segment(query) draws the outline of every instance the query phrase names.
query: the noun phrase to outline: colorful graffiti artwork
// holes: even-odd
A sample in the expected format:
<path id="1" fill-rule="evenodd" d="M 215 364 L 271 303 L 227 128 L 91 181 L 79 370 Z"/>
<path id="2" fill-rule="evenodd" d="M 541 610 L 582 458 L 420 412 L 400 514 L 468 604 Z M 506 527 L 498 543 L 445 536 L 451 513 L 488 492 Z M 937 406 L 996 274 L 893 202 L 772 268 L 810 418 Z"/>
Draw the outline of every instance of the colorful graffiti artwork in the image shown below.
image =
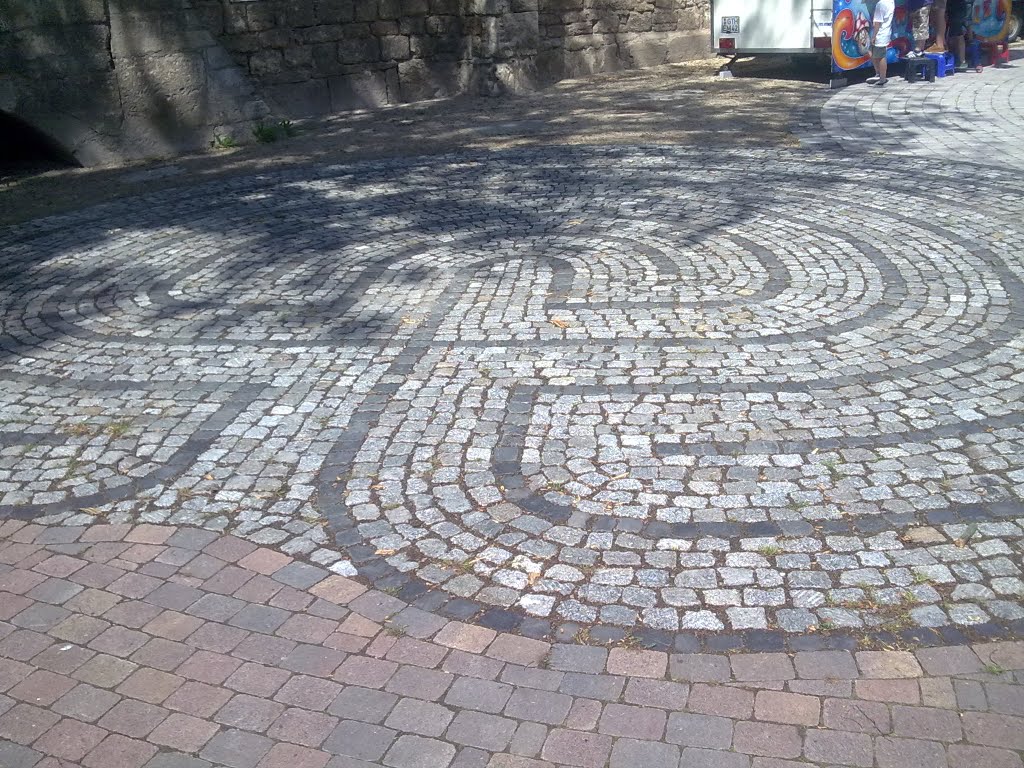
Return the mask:
<path id="1" fill-rule="evenodd" d="M 1010 27 L 1011 17 L 1012 0 L 975 0 L 973 11 L 972 30 L 976 38 L 985 41 L 1005 41 Z"/>
<path id="2" fill-rule="evenodd" d="M 832 60 L 834 72 L 847 71 L 870 65 L 870 42 L 873 12 L 876 0 L 833 0 Z M 893 22 L 893 37 L 889 47 L 896 56 L 904 55 L 912 47 L 908 27 L 908 17 L 905 0 L 897 0 Z"/>
<path id="3" fill-rule="evenodd" d="M 876 0 L 833 0 L 832 63 L 834 72 L 847 71 L 870 65 L 869 51 L 873 12 Z M 1002 41 L 1006 39 L 1011 23 L 1012 0 L 974 0 L 972 16 L 972 31 L 976 38 L 983 41 Z M 893 37 L 890 46 L 890 55 L 903 56 L 910 50 L 913 44 L 910 35 L 906 0 L 896 0 L 896 8 L 893 22 Z"/>

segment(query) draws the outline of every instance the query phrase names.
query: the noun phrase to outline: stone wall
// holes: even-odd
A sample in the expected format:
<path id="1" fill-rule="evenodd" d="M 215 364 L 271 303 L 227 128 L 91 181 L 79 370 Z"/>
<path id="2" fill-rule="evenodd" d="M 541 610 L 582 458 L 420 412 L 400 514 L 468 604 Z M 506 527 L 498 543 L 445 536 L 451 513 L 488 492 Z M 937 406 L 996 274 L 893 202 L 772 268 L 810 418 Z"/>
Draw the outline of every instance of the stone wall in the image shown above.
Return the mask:
<path id="1" fill-rule="evenodd" d="M 708 0 L 0 0 L 0 108 L 47 133 L 86 166 L 171 154 L 203 147 L 218 133 L 248 140 L 253 122 L 272 111 L 279 117 L 298 117 L 469 93 L 494 94 L 522 91 L 568 77 L 683 60 L 708 52 Z"/>
<path id="2" fill-rule="evenodd" d="M 51 137 L 82 165 L 99 165 L 178 153 L 206 147 L 215 134 L 248 132 L 252 121 L 269 111 L 250 79 L 226 53 L 185 0 L 0 0 L 0 108 Z"/>
<path id="3" fill-rule="evenodd" d="M 197 10 L 237 63 L 256 80 L 275 107 L 288 116 L 318 115 L 347 109 L 421 100 L 468 92 L 490 94 L 529 89 L 567 77 L 689 59 L 707 52 L 707 0 L 194 0 Z"/>

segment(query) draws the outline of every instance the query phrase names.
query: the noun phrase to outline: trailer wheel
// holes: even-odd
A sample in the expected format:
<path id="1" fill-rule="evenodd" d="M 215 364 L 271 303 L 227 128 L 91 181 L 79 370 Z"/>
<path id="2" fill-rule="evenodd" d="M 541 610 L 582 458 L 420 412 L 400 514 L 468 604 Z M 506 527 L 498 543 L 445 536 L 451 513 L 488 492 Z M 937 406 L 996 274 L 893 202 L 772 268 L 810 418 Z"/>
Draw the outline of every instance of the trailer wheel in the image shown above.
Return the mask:
<path id="1" fill-rule="evenodd" d="M 1020 37 L 1022 29 L 1022 10 L 1015 8 L 1011 14 L 1010 25 L 1007 36 L 1007 42 L 1011 43 L 1016 41 Z"/>

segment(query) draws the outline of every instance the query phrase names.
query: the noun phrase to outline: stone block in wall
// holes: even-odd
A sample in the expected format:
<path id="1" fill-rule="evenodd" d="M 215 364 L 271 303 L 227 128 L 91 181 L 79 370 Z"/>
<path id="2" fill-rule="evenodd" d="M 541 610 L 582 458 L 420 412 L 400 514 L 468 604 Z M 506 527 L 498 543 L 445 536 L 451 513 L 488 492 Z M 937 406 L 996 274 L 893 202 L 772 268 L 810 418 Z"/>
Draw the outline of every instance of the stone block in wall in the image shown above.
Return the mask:
<path id="1" fill-rule="evenodd" d="M 655 0 L 592 0 L 592 7 L 619 12 L 629 12 L 646 13 L 653 12 L 657 6 Z"/>
<path id="2" fill-rule="evenodd" d="M 677 30 L 681 31 L 692 30 L 708 30 L 709 22 L 704 9 L 694 8 L 688 8 L 677 11 Z"/>
<path id="3" fill-rule="evenodd" d="M 331 100 L 331 111 L 336 112 L 354 109 L 381 107 L 397 101 L 398 85 L 397 68 L 378 71 L 366 71 L 331 77 L 328 81 Z"/>
<path id="4" fill-rule="evenodd" d="M 564 36 L 588 35 L 595 31 L 592 23 L 585 21 L 580 21 L 566 24 L 563 26 Z"/>
<path id="5" fill-rule="evenodd" d="M 308 46 L 292 44 L 284 49 L 284 56 L 285 66 L 290 69 L 296 69 L 313 70 L 313 60 L 312 49 Z"/>
<path id="6" fill-rule="evenodd" d="M 353 39 L 371 37 L 370 23 L 357 23 L 348 24 L 342 25 L 342 37 L 346 39 Z"/>
<path id="7" fill-rule="evenodd" d="M 224 34 L 241 34 L 249 31 L 245 5 L 232 4 L 224 7 L 222 19 Z"/>
<path id="8" fill-rule="evenodd" d="M 251 33 L 241 33 L 239 34 L 226 35 L 220 38 L 221 44 L 230 52 L 236 55 L 237 61 L 237 54 L 248 54 L 259 50 L 260 46 L 257 34 Z"/>
<path id="9" fill-rule="evenodd" d="M 467 0 L 467 13 L 471 14 L 486 15 L 499 15 L 510 11 L 510 0 Z"/>
<path id="10" fill-rule="evenodd" d="M 315 7 L 316 20 L 318 24 L 335 24 L 353 21 L 355 16 L 354 0 L 316 0 Z"/>
<path id="11" fill-rule="evenodd" d="M 429 35 L 410 37 L 410 45 L 413 58 L 432 58 L 453 60 L 470 57 L 470 43 L 468 38 L 462 35 L 450 34 L 437 36 Z"/>
<path id="12" fill-rule="evenodd" d="M 223 6 L 219 0 L 193 0 L 193 11 L 199 23 L 213 35 L 216 36 L 222 35 L 225 31 L 225 12 Z"/>
<path id="13" fill-rule="evenodd" d="M 233 56 L 221 45 L 211 45 L 202 49 L 207 68 L 212 71 L 223 69 L 233 69 L 237 67 L 237 63 Z"/>
<path id="14" fill-rule="evenodd" d="M 298 31 L 298 38 L 309 44 L 323 43 L 337 41 L 346 37 L 346 29 L 344 25 L 319 25 Z"/>
<path id="15" fill-rule="evenodd" d="M 375 37 L 345 39 L 338 42 L 338 58 L 341 63 L 348 64 L 366 63 L 379 61 L 381 57 L 379 42 Z"/>
<path id="16" fill-rule="evenodd" d="M 637 68 L 657 66 L 667 62 L 668 54 L 668 42 L 665 35 L 655 34 L 623 34 L 618 37 L 618 54 L 625 66 L 629 68 Z"/>
<path id="17" fill-rule="evenodd" d="M 307 27 L 312 26 L 317 23 L 317 18 L 314 5 L 314 0 L 288 0 L 284 7 L 284 18 L 282 23 L 290 27 Z"/>
<path id="18" fill-rule="evenodd" d="M 313 71 L 318 74 L 327 75 L 334 74 L 341 71 L 341 64 L 338 58 L 337 45 L 334 41 L 313 44 L 308 46 L 310 50 L 313 61 Z"/>
<path id="19" fill-rule="evenodd" d="M 457 17 L 441 15 L 426 16 L 422 20 L 426 33 L 434 36 L 455 35 L 461 34 L 461 28 L 460 21 Z"/>
<path id="20" fill-rule="evenodd" d="M 399 33 L 404 35 L 421 36 L 428 34 L 427 23 L 430 17 L 416 16 L 418 17 L 402 17 L 399 21 Z"/>
<path id="21" fill-rule="evenodd" d="M 397 20 L 383 20 L 370 23 L 370 31 L 372 35 L 379 37 L 399 34 L 400 30 L 400 26 Z"/>
<path id="22" fill-rule="evenodd" d="M 33 120 L 46 115 L 56 116 L 69 115 L 81 120 L 115 129 L 121 118 L 117 79 L 113 71 L 68 73 L 58 75 L 52 73 L 49 79 L 22 76 L 8 71 L 0 81 L 8 85 L 0 109 Z"/>
<path id="23" fill-rule="evenodd" d="M 206 81 L 205 66 L 201 55 L 184 52 L 174 52 L 162 55 L 129 58 L 121 56 L 116 58 L 116 68 L 124 113 L 128 119 L 151 124 L 156 132 L 170 136 L 202 123 L 203 101 L 203 87 Z"/>
<path id="24" fill-rule="evenodd" d="M 249 62 L 249 69 L 251 73 L 257 76 L 280 73 L 284 68 L 284 59 L 282 51 L 275 49 L 260 49 L 250 55 Z"/>
<path id="25" fill-rule="evenodd" d="M 290 29 L 286 28 L 277 28 L 258 33 L 258 37 L 259 45 L 261 49 L 276 48 L 283 49 L 292 43 L 292 33 Z"/>
<path id="26" fill-rule="evenodd" d="M 381 58 L 388 60 L 407 60 L 411 55 L 410 42 L 408 36 L 398 35 L 391 35 L 380 38 L 381 54 Z"/>
<path id="27" fill-rule="evenodd" d="M 539 0 L 511 0 L 510 7 L 511 12 L 515 13 L 530 12 L 534 12 L 539 11 Z"/>
<path id="28" fill-rule="evenodd" d="M 657 31 L 672 31 L 676 29 L 678 24 L 678 17 L 674 10 L 658 10 L 653 13 L 653 28 Z"/>
<path id="29" fill-rule="evenodd" d="M 567 11 L 582 11 L 585 6 L 584 0 L 540 0 L 538 11 L 544 12 L 559 13 Z"/>
<path id="30" fill-rule="evenodd" d="M 89 72 L 110 70 L 113 66 L 109 52 L 110 30 L 106 25 L 94 24 L 75 24 L 66 26 L 44 27 L 5 34 L 1 40 L 0 50 L 10 58 L 3 67 L 6 73 L 23 73 L 36 77 L 49 75 L 63 77 Z"/>
<path id="31" fill-rule="evenodd" d="M 499 17 L 497 30 L 498 40 L 497 55 L 502 58 L 510 58 L 535 53 L 539 47 L 539 33 L 538 14 L 535 12 L 508 13 Z"/>
<path id="32" fill-rule="evenodd" d="M 466 62 L 442 62 L 419 59 L 415 59 L 398 64 L 399 89 L 400 101 L 411 102 L 452 96 L 467 91 L 471 75 L 471 67 Z"/>
<path id="33" fill-rule="evenodd" d="M 461 10 L 459 0 L 430 0 L 429 7 L 429 13 L 436 15 L 455 15 L 459 14 Z"/>
<path id="34" fill-rule="evenodd" d="M 614 35 L 598 35 L 581 35 L 566 38 L 564 44 L 565 49 L 571 51 L 577 51 L 595 48 L 615 47 L 616 43 L 616 39 Z"/>
<path id="35" fill-rule="evenodd" d="M 604 47 L 569 50 L 563 49 L 542 51 L 536 58 L 537 75 L 540 82 L 548 83 L 563 79 L 585 77 L 598 73 L 619 71 L 625 67 L 618 57 L 614 46 L 604 46 Z"/>
<path id="36" fill-rule="evenodd" d="M 379 0 L 378 11 L 378 18 L 386 20 L 396 20 L 402 15 L 401 10 L 401 4 L 400 0 Z"/>
<path id="37" fill-rule="evenodd" d="M 406 16 L 424 16 L 428 14 L 429 10 L 428 0 L 401 0 L 401 15 Z"/>
<path id="38" fill-rule="evenodd" d="M 276 6 L 270 2 L 253 2 L 245 6 L 246 26 L 247 31 L 255 32 L 259 32 L 273 29 L 279 25 L 276 10 Z"/>
<path id="39" fill-rule="evenodd" d="M 499 26 L 498 17 L 483 17 L 478 20 L 479 30 L 474 47 L 475 56 L 488 58 L 496 56 L 500 46 Z"/>
<path id="40" fill-rule="evenodd" d="M 76 2 L 41 2 L 37 0 L 23 0 L 25 1 L 5 2 L 0 5 L 0 31 L 15 31 L 46 26 L 62 26 L 78 24 L 107 23 L 107 13 L 104 0 L 76 0 Z"/>
<path id="41" fill-rule="evenodd" d="M 710 40 L 706 30 L 694 30 L 692 31 L 678 31 L 668 35 L 668 46 L 667 61 L 671 63 L 691 60 L 708 57 L 710 53 Z"/>
<path id="42" fill-rule="evenodd" d="M 369 22 L 379 19 L 377 4 L 371 0 L 358 0 L 355 4 L 355 9 L 354 20 L 357 22 Z"/>
<path id="43" fill-rule="evenodd" d="M 630 13 L 624 31 L 628 33 L 644 32 L 648 32 L 652 31 L 654 22 L 654 15 L 651 13 Z"/>
<path id="44" fill-rule="evenodd" d="M 331 111 L 331 96 L 327 78 L 319 78 L 300 83 L 294 83 L 270 86 L 264 88 L 265 95 L 273 105 L 275 114 L 290 118 L 302 118 L 326 114 Z"/>

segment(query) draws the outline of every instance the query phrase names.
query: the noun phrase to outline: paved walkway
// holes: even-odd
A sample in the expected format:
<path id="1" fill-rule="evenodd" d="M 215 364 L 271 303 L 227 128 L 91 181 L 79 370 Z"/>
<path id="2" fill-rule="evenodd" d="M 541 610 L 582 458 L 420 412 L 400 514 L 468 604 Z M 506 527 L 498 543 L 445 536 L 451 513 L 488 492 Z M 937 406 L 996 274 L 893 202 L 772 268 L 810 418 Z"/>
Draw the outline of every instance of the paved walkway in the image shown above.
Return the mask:
<path id="1" fill-rule="evenodd" d="M 142 524 L 47 528 L 11 520 L 0 527 L 0 765 L 10 768 L 83 765 L 89 768 L 254 768 L 449 768 L 550 768 L 557 765 L 590 768 L 793 768 L 806 764 L 896 768 L 1020 767 L 1024 740 L 1024 642 L 1003 642 L 916 651 L 830 651 L 725 655 L 689 654 L 544 642 L 437 617 L 354 581 L 235 537 L 197 529 Z"/>
<path id="2" fill-rule="evenodd" d="M 169 190 L 12 227 L 0 234 L 0 537 L 1 765 L 296 766 L 706 766 L 784 768 L 790 764 L 897 766 L 1021 765 L 1022 570 L 1024 268 L 1013 255 L 1022 235 L 1019 171 L 969 161 L 936 138 L 930 156 L 839 152 L 825 144 L 794 149 L 652 146 L 531 147 L 289 168 Z M 1011 92 L 1024 76 L 1018 67 L 989 74 Z M 841 101 L 878 94 L 854 87 L 825 106 L 826 119 Z"/>
<path id="3" fill-rule="evenodd" d="M 1019 71 L 1024 64 L 1024 50 L 1012 49 L 1012 62 L 1009 66 L 987 67 L 980 74 L 973 71 L 938 80 L 935 86 L 925 83 L 907 83 L 901 78 L 894 78 L 882 89 L 859 85 L 848 88 L 829 100 L 823 111 L 822 120 L 828 134 L 847 151 L 858 153 L 877 151 L 943 160 L 952 159 L 1020 171 L 1024 170 L 1024 82 Z"/>

